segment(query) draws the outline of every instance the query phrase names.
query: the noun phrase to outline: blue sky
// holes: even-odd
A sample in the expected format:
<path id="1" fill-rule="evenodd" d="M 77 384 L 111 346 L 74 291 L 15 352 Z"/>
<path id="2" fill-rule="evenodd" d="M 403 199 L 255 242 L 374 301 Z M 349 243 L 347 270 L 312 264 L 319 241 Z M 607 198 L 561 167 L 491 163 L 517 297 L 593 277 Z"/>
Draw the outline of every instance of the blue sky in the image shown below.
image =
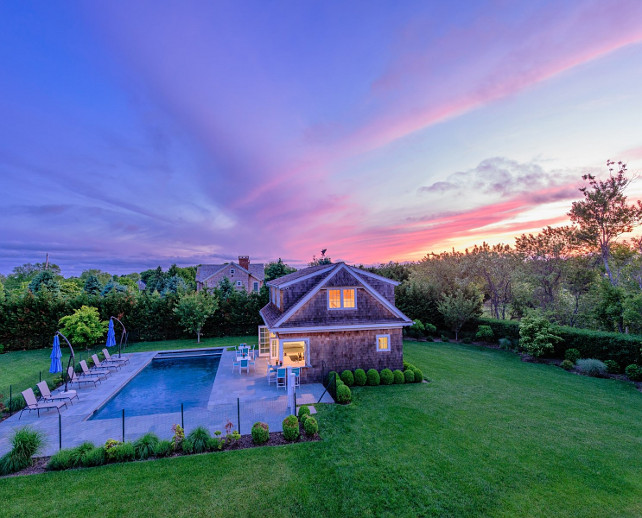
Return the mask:
<path id="1" fill-rule="evenodd" d="M 642 142 L 638 117 L 642 110 L 642 3 L 633 1 L 585 2 L 135 2 L 13 2 L 0 5 L 0 185 L 4 194 L 0 217 L 0 272 L 8 274 L 15 265 L 43 260 L 46 252 L 69 276 L 91 267 L 122 273 L 175 262 L 184 265 L 230 260 L 243 253 L 260 262 L 280 257 L 300 266 L 325 247 L 332 258 L 362 263 L 417 259 L 432 251 L 465 247 L 483 241 L 512 243 L 514 236 L 564 222 L 584 172 L 605 173 L 606 158 L 626 160 L 632 173 L 641 170 Z M 634 185 L 630 196 L 639 197 L 639 187 Z"/>

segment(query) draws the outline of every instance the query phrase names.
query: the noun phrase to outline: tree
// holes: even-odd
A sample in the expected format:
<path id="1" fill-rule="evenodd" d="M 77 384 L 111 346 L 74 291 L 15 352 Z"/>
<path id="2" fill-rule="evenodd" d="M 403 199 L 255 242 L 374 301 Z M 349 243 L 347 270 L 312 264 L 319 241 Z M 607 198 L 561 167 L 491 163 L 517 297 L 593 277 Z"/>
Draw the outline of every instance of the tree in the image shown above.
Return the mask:
<path id="1" fill-rule="evenodd" d="M 481 315 L 481 297 L 477 294 L 468 294 L 459 288 L 454 294 L 443 294 L 442 299 L 438 304 L 438 310 L 443 316 L 446 323 L 455 334 L 455 340 L 458 340 L 458 333 L 466 322 Z"/>
<path id="2" fill-rule="evenodd" d="M 59 321 L 63 334 L 68 337 L 70 341 L 76 345 L 88 347 L 96 343 L 107 331 L 108 322 L 100 320 L 98 309 L 94 307 L 84 305 L 79 309 L 75 310 L 73 314 L 62 317 Z"/>
<path id="3" fill-rule="evenodd" d="M 188 294 L 182 296 L 174 310 L 179 320 L 180 325 L 187 331 L 197 334 L 197 342 L 200 343 L 201 332 L 206 320 L 214 314 L 218 307 L 218 299 L 213 295 L 209 294 L 205 291 Z"/>
<path id="4" fill-rule="evenodd" d="M 265 274 L 265 281 L 267 282 L 286 275 L 292 273 L 297 270 L 283 262 L 280 257 L 276 262 L 271 262 L 266 265 L 264 270 Z"/>
<path id="5" fill-rule="evenodd" d="M 400 283 L 407 281 L 410 277 L 411 270 L 408 264 L 399 263 L 391 261 L 387 263 L 382 263 L 378 266 L 363 269 L 384 277 L 394 280 Z"/>
<path id="6" fill-rule="evenodd" d="M 532 312 L 521 320 L 519 329 L 520 339 L 520 346 L 527 352 L 534 357 L 538 357 L 547 352 L 552 352 L 554 349 L 554 344 L 562 340 L 552 332 L 552 325 L 547 319 L 542 316 Z"/>
<path id="7" fill-rule="evenodd" d="M 580 189 L 584 197 L 583 201 L 573 202 L 571 210 L 568 214 L 574 224 L 578 225 L 578 239 L 593 248 L 599 251 L 606 273 L 611 284 L 615 286 L 617 281 L 612 274 L 609 262 L 612 244 L 621 234 L 629 232 L 642 220 L 642 202 L 638 201 L 637 204 L 627 204 L 627 198 L 624 193 L 631 181 L 625 175 L 627 166 L 622 161 L 617 162 L 618 172 L 613 174 L 615 162 L 607 159 L 607 166 L 609 170 L 609 178 L 604 181 L 597 180 L 593 175 L 586 174 L 581 177 L 589 184 Z"/>
<path id="8" fill-rule="evenodd" d="M 90 295 L 95 296 L 100 295 L 103 287 L 97 276 L 93 275 L 94 274 L 89 274 L 86 278 L 83 289 L 84 292 Z"/>
<path id="9" fill-rule="evenodd" d="M 181 294 L 187 291 L 187 284 L 184 279 L 184 278 L 178 275 L 174 275 L 166 280 L 161 294 L 163 296 L 170 294 Z"/>
<path id="10" fill-rule="evenodd" d="M 38 295 L 39 293 L 48 292 L 55 296 L 60 295 L 60 284 L 53 273 L 49 270 L 43 270 L 36 274 L 27 287 L 34 295 Z"/>

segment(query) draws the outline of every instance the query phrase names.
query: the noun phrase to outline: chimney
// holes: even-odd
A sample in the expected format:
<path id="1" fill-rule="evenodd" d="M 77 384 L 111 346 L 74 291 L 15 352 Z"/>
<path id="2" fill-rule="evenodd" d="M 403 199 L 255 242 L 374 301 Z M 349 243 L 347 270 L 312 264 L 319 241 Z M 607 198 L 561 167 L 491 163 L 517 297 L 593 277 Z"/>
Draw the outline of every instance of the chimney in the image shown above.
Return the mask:
<path id="1" fill-rule="evenodd" d="M 247 270 L 249 270 L 250 259 L 249 256 L 239 256 L 238 259 L 238 265 Z"/>

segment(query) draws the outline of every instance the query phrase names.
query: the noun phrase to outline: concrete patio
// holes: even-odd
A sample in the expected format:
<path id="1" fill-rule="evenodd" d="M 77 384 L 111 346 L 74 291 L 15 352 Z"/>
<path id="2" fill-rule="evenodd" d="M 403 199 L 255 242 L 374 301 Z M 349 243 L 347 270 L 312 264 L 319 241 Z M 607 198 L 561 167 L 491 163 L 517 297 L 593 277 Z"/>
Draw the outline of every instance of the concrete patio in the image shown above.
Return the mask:
<path id="1" fill-rule="evenodd" d="M 263 358 L 256 358 L 256 368 L 247 373 L 231 370 L 235 355 L 235 351 L 223 351 L 206 408 L 186 410 L 181 417 L 181 401 L 176 401 L 176 412 L 159 414 L 125 417 L 125 440 L 133 440 L 150 431 L 165 439 L 170 439 L 172 435 L 171 426 L 183 422 L 187 433 L 196 426 L 205 426 L 212 434 L 216 429 L 225 433 L 225 424 L 231 421 L 233 429 L 238 429 L 239 420 L 241 434 L 249 433 L 253 422 L 265 421 L 273 431 L 281 431 L 281 422 L 291 411 L 287 406 L 286 389 L 277 389 L 275 383 L 269 384 L 266 376 L 267 360 Z M 43 432 L 48 440 L 41 455 L 51 455 L 59 449 L 59 438 L 62 437 L 62 448 L 74 447 L 86 440 L 100 445 L 109 439 L 123 440 L 123 418 L 89 420 L 90 416 L 152 361 L 157 352 L 126 354 L 131 362 L 114 373 L 96 387 L 84 385 L 79 389 L 75 384 L 72 388 L 78 392 L 80 401 L 74 399 L 74 404 L 62 409 L 60 422 L 56 410 L 41 411 L 39 418 L 36 412 L 25 411 L 20 419 L 18 413 L 0 423 L 0 456 L 10 449 L 10 437 L 15 429 L 27 425 Z M 296 388 L 297 404 L 315 404 L 323 394 L 322 403 L 334 403 L 321 384 L 307 384 Z"/>

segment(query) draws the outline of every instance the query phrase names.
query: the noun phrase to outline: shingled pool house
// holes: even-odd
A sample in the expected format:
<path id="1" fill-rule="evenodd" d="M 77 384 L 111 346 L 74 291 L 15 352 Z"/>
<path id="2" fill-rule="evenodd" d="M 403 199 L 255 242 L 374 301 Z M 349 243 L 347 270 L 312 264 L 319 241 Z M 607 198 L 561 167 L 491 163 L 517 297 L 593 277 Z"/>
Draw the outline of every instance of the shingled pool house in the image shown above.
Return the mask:
<path id="1" fill-rule="evenodd" d="M 318 382 L 331 370 L 382 368 L 401 369 L 403 365 L 402 327 L 412 325 L 412 321 L 394 306 L 396 281 L 341 263 L 309 267 L 268 282 L 270 301 L 260 312 L 265 325 L 258 330 L 261 356 L 269 356 L 271 362 L 302 367 L 301 382 Z"/>

